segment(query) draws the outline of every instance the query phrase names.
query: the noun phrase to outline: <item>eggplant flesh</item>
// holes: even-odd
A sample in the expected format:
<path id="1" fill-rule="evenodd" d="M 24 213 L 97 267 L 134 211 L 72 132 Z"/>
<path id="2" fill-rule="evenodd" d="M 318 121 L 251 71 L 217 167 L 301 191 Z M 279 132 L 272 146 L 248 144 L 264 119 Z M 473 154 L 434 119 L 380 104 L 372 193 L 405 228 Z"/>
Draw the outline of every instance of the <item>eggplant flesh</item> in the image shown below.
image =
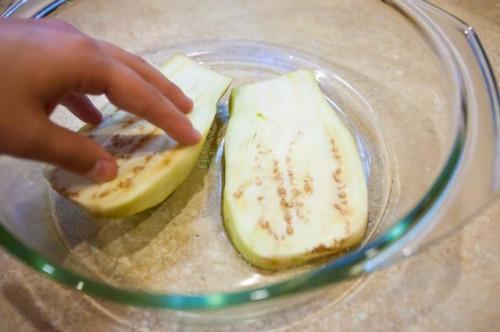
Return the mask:
<path id="1" fill-rule="evenodd" d="M 159 69 L 166 77 L 181 88 L 193 101 L 194 106 L 188 116 L 193 125 L 203 136 L 198 144 L 191 146 L 180 145 L 163 131 L 145 120 L 121 110 L 116 110 L 104 118 L 101 124 L 87 131 L 87 135 L 98 142 L 116 157 L 118 167 L 118 176 L 110 182 L 98 184 L 58 168 L 49 175 L 49 181 L 54 189 L 78 204 L 95 216 L 111 218 L 128 216 L 142 211 L 163 201 L 186 179 L 196 163 L 216 114 L 217 103 L 230 84 L 230 78 L 203 67 L 187 57 L 180 55 L 174 55 Z"/>
<path id="2" fill-rule="evenodd" d="M 225 226 L 236 249 L 253 265 L 267 269 L 278 269 L 300 264 L 315 258 L 336 253 L 356 245 L 363 239 L 367 226 L 367 187 L 361 160 L 351 133 L 327 102 L 312 73 L 307 70 L 300 70 L 270 80 L 233 88 L 230 101 L 230 117 L 225 139 L 225 183 L 223 199 L 223 213 Z"/>

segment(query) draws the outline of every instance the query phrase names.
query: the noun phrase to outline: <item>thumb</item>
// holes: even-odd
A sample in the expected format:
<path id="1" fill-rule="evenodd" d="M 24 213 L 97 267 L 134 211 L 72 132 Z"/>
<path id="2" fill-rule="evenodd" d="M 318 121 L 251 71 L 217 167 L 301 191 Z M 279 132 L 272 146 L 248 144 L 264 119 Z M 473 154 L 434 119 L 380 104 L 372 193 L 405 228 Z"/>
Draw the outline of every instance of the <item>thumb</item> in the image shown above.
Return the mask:
<path id="1" fill-rule="evenodd" d="M 56 165 L 68 171 L 82 175 L 96 182 L 104 182 L 109 181 L 116 177 L 117 173 L 117 166 L 113 156 L 104 150 L 99 144 L 84 136 L 58 126 L 47 120 L 46 128 L 43 129 L 44 135 L 36 145 L 36 149 L 33 150 L 33 155 L 27 157 Z"/>

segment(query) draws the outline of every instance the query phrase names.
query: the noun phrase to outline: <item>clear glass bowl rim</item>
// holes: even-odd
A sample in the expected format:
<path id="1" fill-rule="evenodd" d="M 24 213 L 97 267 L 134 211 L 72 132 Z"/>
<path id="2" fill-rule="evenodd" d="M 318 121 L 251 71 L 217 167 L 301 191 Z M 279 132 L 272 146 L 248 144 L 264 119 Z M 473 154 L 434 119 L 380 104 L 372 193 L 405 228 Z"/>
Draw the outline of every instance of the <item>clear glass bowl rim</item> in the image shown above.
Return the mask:
<path id="1" fill-rule="evenodd" d="M 383 233 L 363 247 L 347 254 L 336 260 L 314 270 L 303 273 L 290 279 L 265 286 L 235 292 L 196 294 L 159 294 L 115 287 L 83 276 L 52 262 L 24 244 L 14 236 L 0 223 L 0 244 L 22 261 L 50 278 L 77 290 L 96 296 L 122 303 L 137 306 L 152 307 L 179 310 L 193 310 L 216 309 L 265 300 L 298 293 L 326 286 L 336 282 L 364 274 L 373 271 L 370 262 L 392 247 L 398 247 L 403 243 L 410 241 L 414 235 L 411 231 L 419 224 L 427 223 L 430 218 L 424 218 L 445 193 L 447 188 L 452 185 L 464 153 L 466 122 L 461 114 L 460 124 L 456 130 L 452 146 L 445 163 L 437 178 L 417 204 L 405 216 Z M 453 77 L 457 86 L 461 80 L 461 73 L 454 63 L 442 56 L 449 51 L 441 32 L 429 22 L 424 13 L 419 12 L 417 5 L 407 0 L 400 1 L 384 1 L 398 10 L 427 35 L 428 40 Z M 28 16 L 35 18 L 44 18 L 72 0 L 47 0 L 38 2 L 36 11 Z M 15 16 L 29 0 L 17 0 L 1 15 L 5 17 Z M 456 104 L 459 110 L 464 108 L 463 96 L 459 92 L 456 96 Z M 469 25 L 436 7 L 435 9 L 452 18 L 465 27 Z M 496 86 L 491 68 L 488 68 L 494 84 Z M 487 58 L 483 51 L 482 55 L 487 63 Z M 455 86 L 456 91 L 460 91 L 460 87 Z M 424 0 L 418 0 L 424 4 Z"/>

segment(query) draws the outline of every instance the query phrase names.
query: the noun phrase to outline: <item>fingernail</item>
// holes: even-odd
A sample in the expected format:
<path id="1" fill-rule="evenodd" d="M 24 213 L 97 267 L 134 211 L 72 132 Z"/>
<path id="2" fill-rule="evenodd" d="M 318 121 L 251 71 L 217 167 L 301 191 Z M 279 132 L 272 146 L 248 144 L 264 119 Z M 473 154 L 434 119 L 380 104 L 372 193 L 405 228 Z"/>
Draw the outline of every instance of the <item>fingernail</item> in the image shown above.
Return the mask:
<path id="1" fill-rule="evenodd" d="M 196 143 L 200 142 L 202 136 L 201 135 L 199 131 L 193 128 L 193 133 L 192 138 L 193 136 L 193 142 Z"/>
<path id="2" fill-rule="evenodd" d="M 100 183 L 109 181 L 115 178 L 117 170 L 116 169 L 116 165 L 114 162 L 105 160 L 100 160 L 96 162 L 91 170 L 85 174 L 87 178 L 91 179 L 92 181 Z"/>

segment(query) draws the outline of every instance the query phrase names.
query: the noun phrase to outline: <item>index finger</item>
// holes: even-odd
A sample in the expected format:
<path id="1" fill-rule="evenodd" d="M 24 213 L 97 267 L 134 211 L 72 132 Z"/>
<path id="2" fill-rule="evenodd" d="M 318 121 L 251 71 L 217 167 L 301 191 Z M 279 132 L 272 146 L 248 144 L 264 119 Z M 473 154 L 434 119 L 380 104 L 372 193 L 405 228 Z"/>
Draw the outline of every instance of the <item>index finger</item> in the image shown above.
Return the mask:
<path id="1" fill-rule="evenodd" d="M 135 71 L 145 80 L 150 83 L 155 87 L 174 103 L 175 106 L 181 111 L 185 113 L 189 113 L 193 106 L 192 102 L 183 92 L 179 87 L 169 80 L 157 69 L 141 58 L 110 43 L 103 41 L 99 41 L 100 45 L 112 55 L 117 60 L 121 62 Z"/>
<path id="2" fill-rule="evenodd" d="M 174 139 L 184 144 L 195 144 L 199 142 L 201 138 L 200 134 L 192 125 L 190 121 L 185 114 L 178 110 L 172 102 L 153 86 L 140 77 L 135 71 L 116 61 L 112 66 L 107 82 L 105 93 L 113 104 L 120 108 L 135 114 L 144 119 L 165 130 Z"/>
<path id="3" fill-rule="evenodd" d="M 201 136 L 198 131 L 194 128 L 186 115 L 182 112 L 154 86 L 145 80 L 135 71 L 124 64 L 98 51 L 84 54 L 72 57 L 68 64 L 75 75 L 65 75 L 65 78 L 72 80 L 70 86 L 65 88 L 76 90 L 71 92 L 94 94 L 104 93 L 114 105 L 121 109 L 137 115 L 164 130 L 174 139 L 181 143 L 189 145 L 199 143 Z"/>

